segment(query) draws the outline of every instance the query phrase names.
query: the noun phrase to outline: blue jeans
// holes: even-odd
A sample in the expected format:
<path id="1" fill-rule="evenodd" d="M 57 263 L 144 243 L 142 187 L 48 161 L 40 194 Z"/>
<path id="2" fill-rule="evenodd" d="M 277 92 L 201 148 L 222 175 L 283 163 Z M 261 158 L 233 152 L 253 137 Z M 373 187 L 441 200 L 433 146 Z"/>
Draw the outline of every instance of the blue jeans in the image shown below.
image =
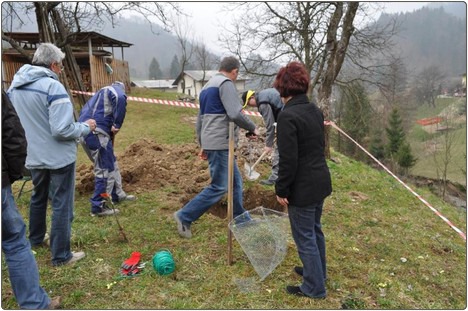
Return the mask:
<path id="1" fill-rule="evenodd" d="M 46 309 L 50 303 L 50 299 L 44 289 L 40 287 L 39 280 L 39 276 L 37 264 L 29 243 L 26 237 L 26 226 L 18 210 L 12 194 L 11 186 L 9 185 L 2 188 L 2 251 L 4 252 L 12 288 L 17 301 L 21 309 Z"/>
<path id="2" fill-rule="evenodd" d="M 205 153 L 207 154 L 211 179 L 211 183 L 201 191 L 198 195 L 185 205 L 182 209 L 178 211 L 178 215 L 182 223 L 190 225 L 193 222 L 202 216 L 208 209 L 219 201 L 227 193 L 228 179 L 228 150 L 206 150 Z M 243 205 L 243 184 L 242 177 L 239 171 L 236 161 L 234 159 L 233 206 L 233 213 L 234 218 L 245 212 Z"/>
<path id="3" fill-rule="evenodd" d="M 63 264 L 72 258 L 72 254 L 70 249 L 71 231 L 71 226 L 74 216 L 73 212 L 74 206 L 75 174 L 75 162 L 62 168 L 53 170 L 45 169 L 30 169 L 34 188 L 30 203 L 30 216 L 29 225 L 30 233 L 29 238 L 31 245 L 37 245 L 42 243 L 47 229 L 46 217 L 49 193 L 52 207 L 52 220 L 50 236 L 50 247 L 52 255 L 52 263 L 54 266 Z"/>
<path id="4" fill-rule="evenodd" d="M 323 201 L 308 206 L 300 207 L 289 205 L 288 210 L 292 234 L 298 250 L 298 253 L 303 265 L 303 282 L 300 287 L 301 291 L 306 295 L 312 297 L 317 298 L 326 296 L 325 282 L 326 278 L 326 263 L 325 240 L 321 227 L 321 218 L 323 206 Z"/>

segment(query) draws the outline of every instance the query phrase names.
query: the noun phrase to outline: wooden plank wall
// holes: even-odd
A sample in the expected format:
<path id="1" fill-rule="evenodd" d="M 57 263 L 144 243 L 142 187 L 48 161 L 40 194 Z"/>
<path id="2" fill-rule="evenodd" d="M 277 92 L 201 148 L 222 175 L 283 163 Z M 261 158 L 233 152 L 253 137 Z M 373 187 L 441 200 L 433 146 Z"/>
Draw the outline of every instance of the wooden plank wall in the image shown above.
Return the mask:
<path id="1" fill-rule="evenodd" d="M 101 57 L 92 56 L 90 65 L 94 68 L 93 76 L 91 76 L 90 68 L 81 68 L 81 72 L 86 91 L 95 92 L 103 87 L 111 84 L 115 81 L 120 81 L 124 83 L 126 88 L 126 93 L 130 93 L 131 88 L 128 62 L 114 59 L 111 64 L 113 70 L 113 74 L 108 74 L 105 68 L 104 59 Z M 2 62 L 3 69 L 2 78 L 2 87 L 6 90 L 11 85 L 14 75 L 25 63 L 14 61 L 7 55 L 2 55 Z"/>
<path id="2" fill-rule="evenodd" d="M 13 61 L 9 55 L 3 55 L 2 58 L 2 65 L 3 69 L 2 78 L 2 88 L 6 91 L 10 86 L 12 81 L 15 74 L 15 73 L 25 64 L 21 62 L 17 62 Z"/>
<path id="3" fill-rule="evenodd" d="M 126 93 L 130 93 L 131 88 L 130 83 L 130 78 L 129 71 L 128 62 L 120 60 L 114 59 L 112 61 L 111 66 L 113 70 L 113 74 L 109 74 L 106 70 L 104 58 L 100 57 L 92 56 L 90 65 L 93 69 L 92 74 L 88 74 L 91 79 L 91 91 L 95 92 L 103 87 L 111 84 L 115 81 L 120 81 L 124 83 L 126 88 Z M 84 84 L 87 84 L 86 80 Z"/>

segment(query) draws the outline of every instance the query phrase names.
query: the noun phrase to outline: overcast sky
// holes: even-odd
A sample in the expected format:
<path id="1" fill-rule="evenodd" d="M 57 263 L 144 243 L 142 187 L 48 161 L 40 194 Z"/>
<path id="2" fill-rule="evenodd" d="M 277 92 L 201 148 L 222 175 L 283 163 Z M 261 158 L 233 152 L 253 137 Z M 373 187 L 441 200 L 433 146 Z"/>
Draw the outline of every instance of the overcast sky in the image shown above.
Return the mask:
<path id="1" fill-rule="evenodd" d="M 193 17 L 188 18 L 193 26 L 195 35 L 195 39 L 199 39 L 203 38 L 209 49 L 222 53 L 223 51 L 218 47 L 217 40 L 220 29 L 220 23 L 225 24 L 229 23 L 230 14 L 222 11 L 222 7 L 227 3 L 223 2 L 197 2 L 192 1 L 188 2 L 178 2 L 184 12 Z M 409 12 L 416 10 L 427 4 L 427 2 L 408 2 L 381 2 L 384 7 L 383 11 L 388 13 Z"/>

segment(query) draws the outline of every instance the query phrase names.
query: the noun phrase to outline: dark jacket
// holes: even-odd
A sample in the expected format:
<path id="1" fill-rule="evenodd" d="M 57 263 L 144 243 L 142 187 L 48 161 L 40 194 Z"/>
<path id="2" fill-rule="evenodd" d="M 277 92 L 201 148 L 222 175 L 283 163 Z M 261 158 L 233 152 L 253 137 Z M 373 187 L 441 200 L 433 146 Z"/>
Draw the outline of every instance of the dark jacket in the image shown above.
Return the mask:
<path id="1" fill-rule="evenodd" d="M 279 161 L 279 175 L 275 185 L 276 193 L 279 197 L 288 198 L 289 204 L 299 207 L 321 202 L 332 192 L 331 178 L 324 154 L 325 143 L 324 134 L 324 118 L 322 113 L 314 103 L 310 103 L 306 95 L 299 95 L 292 98 L 285 106 L 283 110 L 279 115 L 277 126 L 277 141 L 280 158 Z"/>
<path id="2" fill-rule="evenodd" d="M 2 188 L 9 185 L 22 177 L 23 170 L 27 153 L 27 144 L 24 130 L 14 108 L 5 92 L 2 89 Z"/>

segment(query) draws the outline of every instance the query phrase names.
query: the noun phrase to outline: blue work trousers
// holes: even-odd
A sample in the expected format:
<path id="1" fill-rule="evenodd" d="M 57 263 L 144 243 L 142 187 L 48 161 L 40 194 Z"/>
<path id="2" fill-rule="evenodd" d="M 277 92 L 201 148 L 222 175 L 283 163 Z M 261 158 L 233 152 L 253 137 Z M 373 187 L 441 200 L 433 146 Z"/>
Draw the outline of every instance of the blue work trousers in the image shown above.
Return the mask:
<path id="1" fill-rule="evenodd" d="M 111 194 L 113 201 L 119 201 L 119 196 L 125 196 L 125 193 L 121 194 L 117 194 L 118 186 L 115 181 L 120 181 L 120 172 L 116 166 L 116 159 L 113 148 L 112 140 L 110 139 L 110 135 L 98 132 L 100 133 L 91 133 L 85 137 L 84 141 L 94 162 L 95 187 L 94 192 L 90 200 L 91 204 L 91 213 L 98 213 L 102 211 L 103 203 L 106 200 L 100 195 L 107 193 Z M 118 173 L 118 177 L 114 177 L 113 173 Z M 109 184 L 111 180 L 113 184 Z"/>
<path id="2" fill-rule="evenodd" d="M 50 303 L 50 299 L 44 289 L 40 287 L 39 278 L 38 267 L 29 242 L 26 237 L 26 226 L 18 210 L 12 194 L 11 186 L 9 185 L 2 188 L 2 251 L 4 252 L 10 280 L 14 295 L 21 309 L 46 309 Z"/>
<path id="3" fill-rule="evenodd" d="M 211 179 L 211 183 L 206 187 L 195 197 L 182 208 L 178 213 L 180 220 L 184 223 L 189 225 L 203 215 L 208 209 L 219 201 L 228 192 L 228 150 L 204 150 L 208 158 Z M 239 171 L 236 161 L 234 161 L 233 203 L 233 213 L 234 218 L 245 212 L 243 205 L 243 184 L 242 177 Z"/>

